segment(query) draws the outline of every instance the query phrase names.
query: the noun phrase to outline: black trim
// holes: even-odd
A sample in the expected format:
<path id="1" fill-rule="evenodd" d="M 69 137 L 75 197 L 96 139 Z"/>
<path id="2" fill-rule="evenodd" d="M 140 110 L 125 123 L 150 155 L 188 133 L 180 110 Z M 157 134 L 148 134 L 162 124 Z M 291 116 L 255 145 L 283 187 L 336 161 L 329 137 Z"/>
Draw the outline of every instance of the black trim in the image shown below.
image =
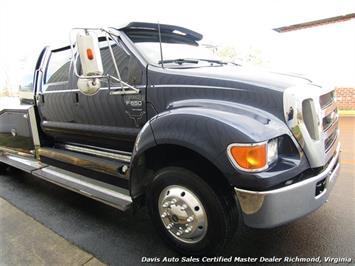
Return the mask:
<path id="1" fill-rule="evenodd" d="M 111 126 L 95 125 L 84 124 L 64 122 L 50 121 L 42 121 L 41 125 L 45 131 L 50 130 L 68 132 L 74 131 L 92 135 L 97 136 L 110 135 L 115 137 L 119 139 L 134 140 L 138 134 L 140 130 L 140 128 L 116 127 Z"/>
<path id="2" fill-rule="evenodd" d="M 195 41 L 200 41 L 203 37 L 203 35 L 201 34 L 186 28 L 178 26 L 165 24 L 159 24 L 160 31 L 162 32 L 166 32 L 173 33 L 174 31 L 178 31 L 184 33 L 189 38 Z M 151 30 L 158 31 L 158 24 L 156 23 L 135 22 L 134 22 L 130 23 L 124 27 L 117 29 L 119 30 L 126 31 L 134 29 L 145 30 Z"/>
<path id="3" fill-rule="evenodd" d="M 52 52 L 60 52 L 66 50 L 71 49 L 71 48 L 70 44 L 69 46 L 64 46 L 66 47 L 57 48 L 50 51 Z"/>

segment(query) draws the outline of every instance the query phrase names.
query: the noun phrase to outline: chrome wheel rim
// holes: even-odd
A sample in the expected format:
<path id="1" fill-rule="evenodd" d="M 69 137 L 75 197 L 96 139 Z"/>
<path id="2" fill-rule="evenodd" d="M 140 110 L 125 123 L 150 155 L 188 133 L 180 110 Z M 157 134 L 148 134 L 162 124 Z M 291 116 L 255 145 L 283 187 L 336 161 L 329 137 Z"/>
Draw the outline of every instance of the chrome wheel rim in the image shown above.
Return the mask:
<path id="1" fill-rule="evenodd" d="M 202 204 L 197 195 L 190 190 L 182 186 L 176 185 L 165 187 L 160 194 L 158 202 L 159 212 L 162 221 L 167 231 L 178 240 L 187 243 L 195 243 L 201 240 L 206 235 L 208 223 L 207 222 L 207 217 L 204 206 Z"/>

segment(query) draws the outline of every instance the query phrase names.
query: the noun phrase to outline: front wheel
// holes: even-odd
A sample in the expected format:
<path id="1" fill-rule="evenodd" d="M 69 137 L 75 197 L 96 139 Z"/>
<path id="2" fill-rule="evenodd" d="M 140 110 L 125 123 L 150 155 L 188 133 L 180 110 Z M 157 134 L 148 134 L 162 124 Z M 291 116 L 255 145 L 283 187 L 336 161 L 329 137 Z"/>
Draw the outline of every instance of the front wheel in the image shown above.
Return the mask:
<path id="1" fill-rule="evenodd" d="M 157 172 L 147 192 L 147 201 L 151 217 L 156 228 L 166 242 L 180 253 L 191 255 L 213 254 L 222 248 L 225 244 L 233 235 L 235 227 L 237 223 L 237 213 L 233 197 L 229 197 L 226 195 L 221 195 L 213 190 L 203 179 L 194 173 L 186 169 L 178 167 L 167 167 Z"/>

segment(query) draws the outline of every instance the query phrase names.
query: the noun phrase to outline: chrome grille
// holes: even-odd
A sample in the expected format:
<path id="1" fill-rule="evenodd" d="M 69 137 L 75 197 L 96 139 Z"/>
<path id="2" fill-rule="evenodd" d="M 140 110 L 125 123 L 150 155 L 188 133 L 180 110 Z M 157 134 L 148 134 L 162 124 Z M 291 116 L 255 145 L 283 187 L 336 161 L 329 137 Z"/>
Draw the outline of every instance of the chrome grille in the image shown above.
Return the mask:
<path id="1" fill-rule="evenodd" d="M 335 109 L 335 110 L 325 117 L 323 118 L 322 127 L 323 125 L 323 130 L 326 131 L 334 124 L 334 120 L 337 119 L 338 115 L 337 109 Z"/>
<path id="2" fill-rule="evenodd" d="M 336 144 L 338 141 L 339 130 L 338 129 L 338 113 L 335 98 L 335 91 L 330 92 L 320 96 L 319 100 L 322 111 L 322 122 L 323 136 L 326 159 L 326 163 L 332 157 L 336 149 Z"/>
<path id="3" fill-rule="evenodd" d="M 339 139 L 338 122 L 338 114 L 334 94 L 334 89 L 311 84 L 301 84 L 287 88 L 284 92 L 284 110 L 285 120 L 293 135 L 306 156 L 311 167 L 315 168 L 324 166 L 334 154 L 338 146 Z"/>
<path id="4" fill-rule="evenodd" d="M 332 91 L 323 95 L 321 95 L 319 99 L 320 103 L 322 109 L 327 107 L 329 105 L 333 103 L 334 101 L 335 95 L 334 91 Z"/>
<path id="5" fill-rule="evenodd" d="M 325 139 L 325 148 L 326 152 L 331 148 L 335 141 L 337 137 L 337 131 L 334 131 L 329 137 Z"/>

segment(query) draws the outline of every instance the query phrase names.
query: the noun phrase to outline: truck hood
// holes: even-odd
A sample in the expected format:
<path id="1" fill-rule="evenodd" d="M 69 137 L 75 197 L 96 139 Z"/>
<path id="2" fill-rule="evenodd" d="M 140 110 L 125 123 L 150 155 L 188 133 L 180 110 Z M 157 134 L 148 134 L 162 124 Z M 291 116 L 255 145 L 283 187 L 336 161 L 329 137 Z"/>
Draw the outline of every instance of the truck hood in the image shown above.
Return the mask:
<path id="1" fill-rule="evenodd" d="M 179 101 L 179 107 L 184 101 L 195 100 L 201 99 L 205 100 L 208 99 L 220 101 L 222 106 L 224 102 L 237 104 L 255 108 L 255 112 L 263 111 L 279 118 L 280 120 L 285 121 L 283 106 L 283 96 L 284 92 L 287 88 L 295 86 L 302 87 L 302 85 L 311 84 L 310 80 L 299 76 L 287 74 L 263 71 L 257 69 L 232 65 L 226 65 L 222 66 L 194 68 L 165 69 L 149 66 L 148 71 L 149 88 L 147 93 L 149 102 L 154 103 L 154 106 L 158 113 L 168 109 L 169 107 L 174 106 L 174 102 Z"/>
<path id="2" fill-rule="evenodd" d="M 255 86 L 282 91 L 287 88 L 293 86 L 312 83 L 313 82 L 309 79 L 301 76 L 301 75 L 285 73 L 273 72 L 263 70 L 253 67 L 249 67 L 230 65 L 215 67 L 206 67 L 194 68 L 178 69 L 179 72 L 185 75 L 191 75 L 210 79 L 213 78 L 217 83 L 218 80 L 229 81 L 233 81 L 238 83 L 249 84 Z"/>

